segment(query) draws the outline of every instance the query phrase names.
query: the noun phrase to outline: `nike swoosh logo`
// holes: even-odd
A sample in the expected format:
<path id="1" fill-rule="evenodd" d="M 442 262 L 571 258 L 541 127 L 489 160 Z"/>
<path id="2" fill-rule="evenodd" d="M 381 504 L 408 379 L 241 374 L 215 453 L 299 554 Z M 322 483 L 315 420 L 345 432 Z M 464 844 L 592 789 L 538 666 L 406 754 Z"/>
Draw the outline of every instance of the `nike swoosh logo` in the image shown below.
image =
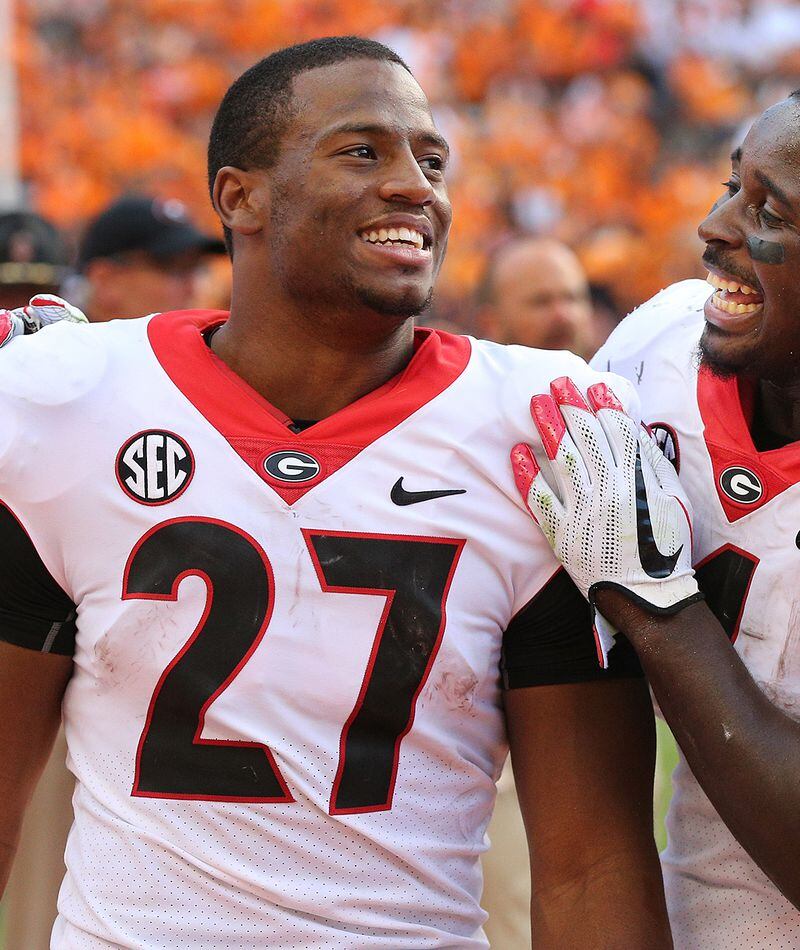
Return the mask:
<path id="1" fill-rule="evenodd" d="M 438 498 L 466 493 L 466 489 L 419 491 L 408 491 L 403 488 L 403 477 L 400 477 L 392 487 L 390 496 L 393 503 L 399 506 L 406 506 Z"/>
<path id="2" fill-rule="evenodd" d="M 653 578 L 664 578 L 669 576 L 673 571 L 683 548 L 682 544 L 673 555 L 664 555 L 657 546 L 652 529 L 652 524 L 641 465 L 640 450 L 637 445 L 637 450 L 635 470 L 635 481 L 637 520 L 637 539 L 640 559 L 644 571 Z"/>

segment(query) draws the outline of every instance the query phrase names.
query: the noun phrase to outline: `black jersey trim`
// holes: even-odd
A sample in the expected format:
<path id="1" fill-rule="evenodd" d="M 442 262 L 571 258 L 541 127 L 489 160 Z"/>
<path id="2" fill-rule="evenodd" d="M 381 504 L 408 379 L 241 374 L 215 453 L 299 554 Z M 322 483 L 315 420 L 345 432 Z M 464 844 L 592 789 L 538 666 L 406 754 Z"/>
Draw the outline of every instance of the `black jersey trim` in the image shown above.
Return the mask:
<path id="1" fill-rule="evenodd" d="M 46 568 L 25 528 L 10 508 L 0 501 L 0 640 L 36 651 L 73 656 L 75 643 L 77 611 L 75 605 Z"/>
<path id="2" fill-rule="evenodd" d="M 504 634 L 500 666 L 503 688 L 512 689 L 541 685 L 553 685 L 619 678 L 642 677 L 643 673 L 635 652 L 625 637 L 619 634 L 608 658 L 608 669 L 599 666 L 590 608 L 566 572 L 560 568 L 533 599 L 513 618 Z"/>

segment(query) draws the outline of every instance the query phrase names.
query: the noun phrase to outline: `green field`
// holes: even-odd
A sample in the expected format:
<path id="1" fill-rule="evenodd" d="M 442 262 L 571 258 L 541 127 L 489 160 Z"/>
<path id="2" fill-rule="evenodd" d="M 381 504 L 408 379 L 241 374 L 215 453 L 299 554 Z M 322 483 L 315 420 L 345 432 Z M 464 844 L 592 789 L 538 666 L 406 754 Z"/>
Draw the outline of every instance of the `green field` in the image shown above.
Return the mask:
<path id="1" fill-rule="evenodd" d="M 663 850 L 666 845 L 666 831 L 664 825 L 664 819 L 672 793 L 671 774 L 677 762 L 677 747 L 669 729 L 663 720 L 656 718 L 657 738 L 657 756 L 654 795 L 654 813 L 655 835 L 659 850 Z"/>

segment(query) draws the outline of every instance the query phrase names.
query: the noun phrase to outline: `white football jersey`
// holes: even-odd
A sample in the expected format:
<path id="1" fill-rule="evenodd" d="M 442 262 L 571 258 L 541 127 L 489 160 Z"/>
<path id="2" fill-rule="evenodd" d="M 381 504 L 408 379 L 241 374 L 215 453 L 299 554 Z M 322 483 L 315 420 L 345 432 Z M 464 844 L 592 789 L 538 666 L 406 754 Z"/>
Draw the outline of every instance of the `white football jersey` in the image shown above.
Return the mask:
<path id="1" fill-rule="evenodd" d="M 57 326 L 7 347 L 0 376 L 0 495 L 5 505 L 5 534 L 21 551 L 14 564 L 35 560 L 18 538 L 28 538 L 63 603 L 47 621 L 47 633 L 22 645 L 74 653 L 75 669 L 63 704 L 70 767 L 78 779 L 53 948 L 416 948 L 485 946 L 479 862 L 505 748 L 500 672 L 510 686 L 570 679 L 538 668 L 534 642 L 527 660 L 508 640 L 513 618 L 558 575 L 552 552 L 520 502 L 509 461 L 510 446 L 533 437 L 528 401 L 557 375 L 570 374 L 584 389 L 599 377 L 575 356 L 507 347 L 421 329 L 414 358 L 400 375 L 343 410 L 301 432 L 217 359 L 202 334 L 224 320 L 220 312 L 185 312 L 84 327 Z M 0 629 L 35 630 L 44 580 L 30 607 L 2 605 Z M 580 662 L 598 664 L 591 632 Z"/>
<path id="2" fill-rule="evenodd" d="M 643 421 L 652 426 L 667 454 L 674 458 L 694 509 L 694 558 L 699 585 L 748 668 L 768 697 L 795 718 L 800 715 L 800 444 L 759 453 L 748 431 L 754 393 L 738 379 L 721 380 L 699 365 L 698 343 L 704 325 L 703 306 L 713 289 L 704 281 L 692 280 L 672 285 L 626 318 L 593 360 L 594 367 L 619 373 L 638 385 Z M 700 788 L 682 756 L 673 777 L 674 793 L 667 820 L 668 847 L 662 856 L 670 915 L 677 948 L 688 950 L 749 950 L 800 946 L 800 913 L 784 898 L 738 844 Z"/>

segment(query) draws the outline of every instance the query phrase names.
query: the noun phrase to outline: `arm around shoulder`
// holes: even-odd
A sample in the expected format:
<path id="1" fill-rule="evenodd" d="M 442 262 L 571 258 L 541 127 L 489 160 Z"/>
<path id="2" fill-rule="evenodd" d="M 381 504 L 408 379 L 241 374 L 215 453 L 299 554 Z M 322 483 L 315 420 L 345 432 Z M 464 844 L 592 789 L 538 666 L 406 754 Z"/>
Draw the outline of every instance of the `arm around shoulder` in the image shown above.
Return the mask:
<path id="1" fill-rule="evenodd" d="M 800 841 L 800 724 L 771 702 L 754 681 L 713 614 L 704 602 L 693 604 L 672 617 L 656 617 L 631 603 L 620 592 L 604 591 L 598 595 L 598 606 L 628 637 L 636 649 L 663 714 L 700 785 L 739 842 L 794 906 L 800 909 L 800 870 L 794 849 L 786 843 Z"/>

